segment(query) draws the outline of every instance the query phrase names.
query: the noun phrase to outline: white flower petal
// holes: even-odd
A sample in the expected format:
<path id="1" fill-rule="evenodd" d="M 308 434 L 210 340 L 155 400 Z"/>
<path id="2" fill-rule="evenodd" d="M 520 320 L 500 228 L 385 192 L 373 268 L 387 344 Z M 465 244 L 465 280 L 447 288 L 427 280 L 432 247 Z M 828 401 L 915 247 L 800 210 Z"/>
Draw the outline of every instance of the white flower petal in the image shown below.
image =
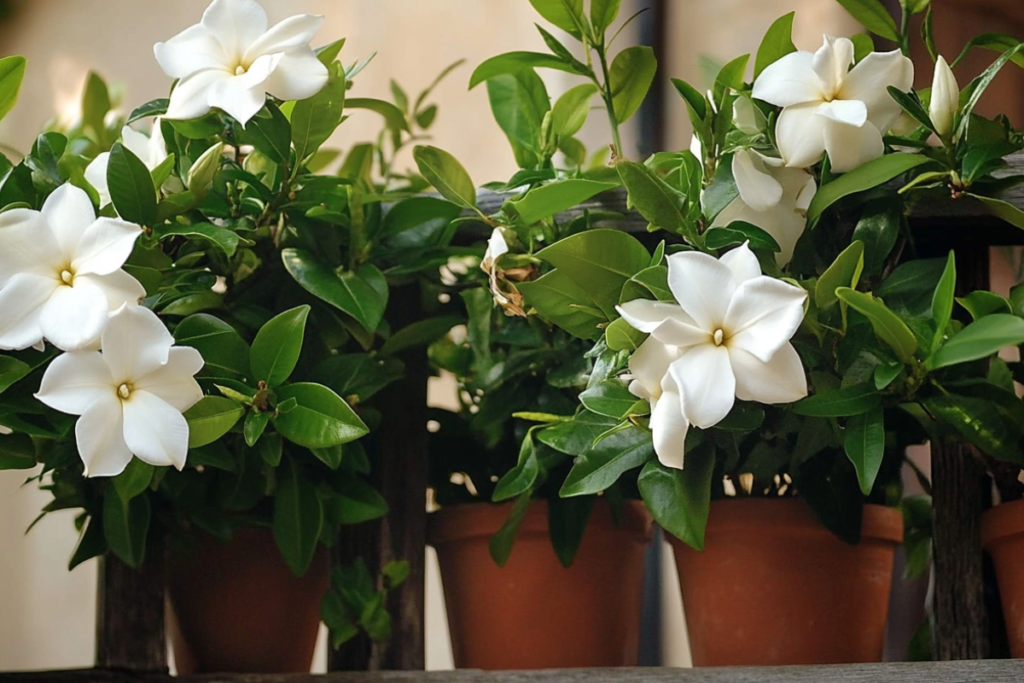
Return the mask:
<path id="1" fill-rule="evenodd" d="M 952 133 L 955 114 L 959 108 L 959 96 L 960 92 L 956 78 L 944 58 L 940 55 L 937 59 L 934 70 L 929 107 L 929 117 L 934 125 L 937 133 L 944 137 Z"/>
<path id="2" fill-rule="evenodd" d="M 664 466 L 676 469 L 684 469 L 685 441 L 689 427 L 689 423 L 683 413 L 681 398 L 674 381 L 670 375 L 664 377 L 664 388 L 660 398 L 652 408 L 650 426 L 652 433 L 654 450 L 659 460 Z"/>
<path id="3" fill-rule="evenodd" d="M 245 73 L 218 81 L 210 89 L 208 93 L 209 104 L 226 112 L 244 126 L 264 106 L 266 99 L 266 92 L 264 84 L 279 56 L 265 56 L 259 58 Z"/>
<path id="4" fill-rule="evenodd" d="M 859 128 L 827 120 L 824 130 L 824 141 L 833 173 L 843 173 L 849 171 L 868 161 L 882 156 L 884 152 L 884 145 L 881 134 L 875 126 L 869 122 Z"/>
<path id="5" fill-rule="evenodd" d="M 0 292 L 0 336 L 0 349 L 6 350 L 27 348 L 39 342 L 43 337 L 40 321 L 40 309 L 50 298 L 58 287 L 58 283 L 52 279 L 29 273 L 20 273 L 9 279 Z"/>
<path id="6" fill-rule="evenodd" d="M 168 362 L 169 353 L 174 340 L 161 320 L 150 309 L 140 306 L 125 306 L 111 316 L 102 336 L 102 346 L 105 360 L 110 368 L 115 382 L 119 383 L 143 377 Z"/>
<path id="7" fill-rule="evenodd" d="M 121 473 L 131 460 L 132 454 L 125 441 L 124 437 L 122 404 L 112 389 L 108 394 L 98 397 L 78 419 L 75 430 L 79 454 L 85 465 L 85 476 L 115 476 Z"/>
<path id="8" fill-rule="evenodd" d="M 726 265 L 732 273 L 736 283 L 740 285 L 746 281 L 762 276 L 760 264 L 754 254 L 749 247 L 749 242 L 745 243 L 721 256 L 719 262 Z"/>
<path id="9" fill-rule="evenodd" d="M 226 54 L 240 61 L 246 47 L 256 41 L 267 31 L 268 23 L 266 12 L 258 3 L 251 0 L 214 0 L 205 11 L 200 24 L 208 29 L 222 45 Z"/>
<path id="10" fill-rule="evenodd" d="M 133 276 L 122 270 L 118 270 L 104 276 L 94 275 L 80 275 L 75 278 L 76 283 L 83 281 L 88 282 L 102 290 L 107 298 L 108 310 L 114 312 L 125 304 L 136 305 L 145 295 L 145 291 L 141 284 Z"/>
<path id="11" fill-rule="evenodd" d="M 642 343 L 632 355 L 629 361 L 629 369 L 634 378 L 629 390 L 640 398 L 657 399 L 661 394 L 663 381 L 668 374 L 668 366 L 681 355 L 678 348 L 664 344 L 651 337 Z M 637 392 L 642 388 L 642 394 Z"/>
<path id="12" fill-rule="evenodd" d="M 324 16 L 303 14 L 293 16 L 281 21 L 250 44 L 244 52 L 243 62 L 250 63 L 263 55 L 289 51 L 301 47 L 307 47 L 324 22 Z"/>
<path id="13" fill-rule="evenodd" d="M 704 344 L 690 349 L 670 365 L 669 372 L 679 388 L 683 403 L 683 413 L 691 424 L 703 429 L 712 427 L 727 415 L 735 403 L 735 391 L 736 381 L 730 362 L 728 349 L 724 345 Z"/>
<path id="14" fill-rule="evenodd" d="M 209 29 L 201 24 L 196 24 L 186 29 L 166 42 L 159 42 L 154 45 L 154 55 L 162 70 L 171 78 L 184 79 L 203 70 L 214 68 L 224 71 L 233 68 L 230 56 L 226 53 L 222 44 Z"/>
<path id="15" fill-rule="evenodd" d="M 765 363 L 794 335 L 804 317 L 804 303 L 808 295 L 803 289 L 774 278 L 763 276 L 746 281 L 741 284 L 732 300 L 725 321 L 725 328 L 728 332 L 727 346 L 744 349 Z"/>
<path id="16" fill-rule="evenodd" d="M 66 182 L 48 196 L 41 208 L 41 212 L 56 240 L 65 259 L 71 261 L 79 249 L 79 245 L 87 229 L 96 219 L 95 211 L 91 201 L 85 191 Z"/>
<path id="17" fill-rule="evenodd" d="M 308 47 L 293 50 L 283 54 L 265 83 L 266 92 L 285 101 L 307 99 L 321 90 L 327 82 L 329 74 L 326 68 Z"/>
<path id="18" fill-rule="evenodd" d="M 813 54 L 801 51 L 788 54 L 766 67 L 754 82 L 752 97 L 783 108 L 804 103 L 819 103 L 822 99 L 821 84 L 813 68 Z"/>
<path id="19" fill-rule="evenodd" d="M 898 117 L 902 109 L 886 90 L 889 85 L 905 92 L 912 88 L 914 73 L 913 63 L 898 50 L 883 53 L 873 52 L 860 61 L 848 74 L 837 97 L 842 99 L 863 101 L 867 107 L 868 119 L 878 130 L 887 131 Z"/>
<path id="20" fill-rule="evenodd" d="M 794 204 L 794 208 L 800 212 L 806 213 L 816 193 L 817 189 L 816 181 L 812 175 L 801 170 L 788 169 L 796 174 L 791 177 L 793 182 L 789 183 L 785 180 L 782 181 L 785 188 L 793 186 L 797 188 L 797 195 Z"/>
<path id="21" fill-rule="evenodd" d="M 186 120 L 200 117 L 208 113 L 211 107 L 210 100 L 211 91 L 216 85 L 234 76 L 228 72 L 214 69 L 202 70 L 182 79 L 176 85 L 171 93 L 167 112 L 164 118 L 176 120 Z"/>
<path id="22" fill-rule="evenodd" d="M 124 439 L 132 453 L 144 461 L 155 466 L 173 466 L 180 470 L 184 467 L 188 449 L 189 430 L 187 422 L 181 412 L 160 398 L 144 390 L 135 390 L 122 404 L 124 419 L 123 429 Z"/>
<path id="23" fill-rule="evenodd" d="M 790 403 L 807 396 L 807 388 L 805 371 L 798 354 L 790 343 L 785 343 L 766 364 L 740 348 L 730 348 L 730 358 L 736 379 L 736 395 L 738 399 L 768 404 Z"/>
<path id="24" fill-rule="evenodd" d="M 147 167 L 153 170 L 169 156 L 163 135 L 161 123 L 161 117 L 156 117 L 150 134 L 147 140 L 147 156 L 142 158 L 146 159 Z"/>
<path id="25" fill-rule="evenodd" d="M 136 241 L 143 231 L 140 226 L 120 219 L 105 217 L 100 217 L 85 229 L 71 262 L 72 269 L 75 274 L 87 274 L 106 275 L 119 270 L 129 257 Z"/>
<path id="26" fill-rule="evenodd" d="M 831 100 L 843 83 L 853 61 L 855 52 L 852 41 L 848 38 L 830 36 L 826 35 L 821 48 L 816 51 L 813 57 L 813 68 L 821 82 L 825 100 Z"/>
<path id="27" fill-rule="evenodd" d="M 781 154 L 789 167 L 806 168 L 819 162 L 825 149 L 824 138 L 824 130 L 828 119 L 817 114 L 819 103 L 811 103 L 788 107 L 781 112 L 776 125 L 776 140 Z"/>
<path id="28" fill-rule="evenodd" d="M 782 187 L 766 170 L 764 164 L 759 162 L 753 153 L 745 149 L 740 149 L 735 152 L 732 159 L 731 168 L 739 195 L 746 204 L 757 211 L 763 211 L 779 203 L 782 197 Z"/>
<path id="29" fill-rule="evenodd" d="M 74 286 L 58 286 L 40 311 L 39 325 L 45 338 L 62 350 L 71 351 L 92 345 L 100 336 L 109 317 L 109 308 L 105 292 L 87 279 L 76 279 Z"/>
<path id="30" fill-rule="evenodd" d="M 123 145 L 140 159 L 151 171 L 154 166 L 150 166 L 150 151 L 149 146 L 150 140 L 148 136 L 143 133 L 138 132 L 126 125 L 122 127 L 121 134 L 121 140 Z"/>
<path id="31" fill-rule="evenodd" d="M 758 118 L 755 108 L 750 98 L 746 96 L 738 96 L 733 103 L 733 121 L 735 125 L 740 131 L 749 135 L 753 135 L 760 132 L 757 124 Z"/>
<path id="32" fill-rule="evenodd" d="M 102 152 L 95 157 L 86 168 L 84 174 L 86 179 L 93 188 L 98 192 L 100 208 L 111 202 L 108 185 L 106 177 L 109 160 L 109 152 Z"/>
<path id="33" fill-rule="evenodd" d="M 678 253 L 668 256 L 668 284 L 674 296 L 685 313 L 692 317 L 697 327 L 710 334 L 722 325 L 731 299 L 736 288 L 736 282 L 729 268 L 710 255 L 695 251 Z"/>
<path id="34" fill-rule="evenodd" d="M 110 371 L 101 354 L 94 351 L 76 351 L 62 354 L 53 359 L 45 371 L 39 390 L 35 395 L 38 400 L 55 410 L 74 415 L 83 415 L 93 404 L 115 395 L 116 391 Z"/>
<path id="35" fill-rule="evenodd" d="M 707 340 L 708 333 L 698 328 L 692 318 L 685 313 L 677 304 L 640 299 L 627 302 L 616 307 L 628 324 L 642 332 L 650 333 L 662 343 L 682 347 L 687 347 Z"/>
<path id="36" fill-rule="evenodd" d="M 817 110 L 817 114 L 835 122 L 856 127 L 862 127 L 867 120 L 867 106 L 859 100 L 834 100 L 830 102 L 822 103 Z"/>
<path id="37" fill-rule="evenodd" d="M 195 348 L 174 346 L 169 350 L 167 363 L 135 379 L 133 384 L 136 390 L 144 390 L 163 400 L 177 410 L 183 412 L 199 401 L 204 394 L 193 376 L 203 368 L 204 360 L 199 352 Z"/>
<path id="38" fill-rule="evenodd" d="M 0 287 L 4 287 L 11 278 L 20 273 L 30 273 L 52 278 L 54 270 L 64 265 L 60 248 L 45 219 L 39 212 L 28 209 L 17 208 L 0 213 Z"/>

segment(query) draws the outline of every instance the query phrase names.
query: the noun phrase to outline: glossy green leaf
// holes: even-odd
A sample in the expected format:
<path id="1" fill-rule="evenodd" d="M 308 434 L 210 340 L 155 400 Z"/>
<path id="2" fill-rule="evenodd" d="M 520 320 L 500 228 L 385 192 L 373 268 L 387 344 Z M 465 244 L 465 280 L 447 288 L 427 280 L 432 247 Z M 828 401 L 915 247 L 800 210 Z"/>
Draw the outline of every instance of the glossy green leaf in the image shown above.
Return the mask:
<path id="1" fill-rule="evenodd" d="M 137 458 L 133 458 L 122 472 L 111 479 L 114 488 L 122 501 L 127 502 L 140 495 L 149 487 L 155 472 L 155 467 Z"/>
<path id="2" fill-rule="evenodd" d="M 413 156 L 421 173 L 442 196 L 460 206 L 471 209 L 476 203 L 476 190 L 469 175 L 459 162 L 450 154 L 438 148 L 430 146 L 416 146 L 413 151 Z"/>
<path id="3" fill-rule="evenodd" d="M 625 472 L 642 466 L 654 458 L 653 442 L 650 432 L 635 427 L 631 427 L 615 433 L 601 440 L 598 444 L 576 458 L 572 469 L 566 477 L 559 492 L 559 497 L 568 497 L 595 494 L 602 492 L 613 486 Z"/>
<path id="4" fill-rule="evenodd" d="M 551 217 L 586 201 L 598 194 L 618 187 L 618 183 L 610 183 L 584 179 L 566 179 L 536 187 L 521 198 L 507 202 L 506 206 L 513 208 L 523 223 L 529 225 Z"/>
<path id="5" fill-rule="evenodd" d="M 230 258 L 234 255 L 242 239 L 235 231 L 210 223 L 193 223 L 189 224 L 172 224 L 162 225 L 153 232 L 161 239 L 172 236 L 200 237 L 208 240 L 214 244 Z M 245 242 L 251 245 L 250 241 Z"/>
<path id="6" fill-rule="evenodd" d="M 389 509 L 387 503 L 377 490 L 359 478 L 346 478 L 341 486 L 335 490 L 333 495 L 324 501 L 325 513 L 329 520 L 342 524 L 358 524 L 382 517 L 387 514 Z"/>
<path id="7" fill-rule="evenodd" d="M 587 291 L 560 269 L 556 269 L 547 273 L 535 281 L 525 282 L 516 284 L 527 305 L 535 308 L 541 317 L 557 325 L 574 336 L 584 339 L 596 339 L 604 332 L 598 326 L 607 322 L 608 318 L 600 309 L 595 308 Z"/>
<path id="8" fill-rule="evenodd" d="M 280 164 L 286 164 L 290 161 L 292 135 L 290 122 L 273 102 L 268 101 L 265 107 L 270 116 L 264 117 L 258 114 L 249 120 L 241 137 L 244 142 L 250 144 L 273 161 Z"/>
<path id="9" fill-rule="evenodd" d="M 534 8 L 544 19 L 578 39 L 581 37 L 580 27 L 583 22 L 583 0 L 528 0 Z"/>
<path id="10" fill-rule="evenodd" d="M 961 107 L 957 118 L 958 124 L 953 139 L 964 139 L 972 120 L 972 114 L 974 109 L 984 92 L 1004 65 L 1013 58 L 1021 55 L 1024 50 L 1024 42 L 1018 42 L 1007 49 L 980 75 L 964 90 L 970 94 Z"/>
<path id="11" fill-rule="evenodd" d="M 873 385 L 861 384 L 816 394 L 807 397 L 793 404 L 792 409 L 796 414 L 814 417 L 840 417 L 860 415 L 880 405 L 880 396 Z"/>
<path id="12" fill-rule="evenodd" d="M 653 48 L 646 46 L 633 46 L 623 50 L 616 55 L 610 67 L 609 78 L 615 117 L 619 124 L 626 122 L 633 115 L 643 102 L 653 82 L 657 67 L 657 62 Z"/>
<path id="13" fill-rule="evenodd" d="M 24 362 L 9 356 L 0 355 L 0 394 L 31 371 L 31 366 Z"/>
<path id="14" fill-rule="evenodd" d="M 296 157 L 300 162 L 319 149 L 322 144 L 331 136 L 342 120 L 345 103 L 346 83 L 343 71 L 339 66 L 334 68 L 328 67 L 331 72 L 327 83 L 315 96 L 296 102 L 291 115 L 291 139 L 296 151 Z"/>
<path id="15" fill-rule="evenodd" d="M 499 567 L 503 567 L 506 563 L 511 554 L 513 545 L 519 528 L 527 513 L 531 504 L 530 491 L 521 494 L 517 499 L 506 521 L 498 531 L 491 538 L 489 542 L 489 551 L 492 558 Z"/>
<path id="16" fill-rule="evenodd" d="M 871 493 L 883 459 L 885 447 L 884 420 L 883 410 L 879 405 L 866 412 L 852 417 L 848 420 L 844 434 L 844 451 L 855 468 L 862 493 L 866 496 Z"/>
<path id="17" fill-rule="evenodd" d="M 807 215 L 809 225 L 814 225 L 825 209 L 844 197 L 876 187 L 912 169 L 928 163 L 934 163 L 931 159 L 923 155 L 899 153 L 892 153 L 867 162 L 819 188 L 809 206 Z"/>
<path id="18" fill-rule="evenodd" d="M 90 127 L 102 142 L 106 137 L 106 130 L 105 117 L 111 109 L 111 101 L 107 85 L 102 78 L 95 71 L 90 71 L 87 76 L 82 99 L 82 123 L 86 126 Z M 22 60 L 22 71 L 24 68 L 24 60 Z"/>
<path id="19" fill-rule="evenodd" d="M 580 400 L 587 409 L 597 414 L 617 419 L 623 419 L 629 415 L 633 406 L 638 401 L 637 397 L 630 393 L 627 387 L 620 379 L 609 379 L 600 382 L 584 391 L 580 396 Z"/>
<path id="20" fill-rule="evenodd" d="M 625 319 L 619 318 L 608 325 L 605 330 L 605 339 L 609 349 L 614 351 L 625 350 L 633 353 L 647 337 L 646 334 L 637 330 L 628 324 Z"/>
<path id="21" fill-rule="evenodd" d="M 681 207 L 685 198 L 642 164 L 624 160 L 616 162 L 615 168 L 628 192 L 629 201 L 635 208 L 651 225 L 676 234 L 682 235 L 692 242 L 697 238 L 696 229 L 687 221 L 682 212 Z"/>
<path id="22" fill-rule="evenodd" d="M 518 497 L 532 490 L 541 472 L 536 446 L 533 440 L 533 430 L 531 430 L 522 441 L 516 465 L 502 476 L 495 486 L 492 496 L 493 502 L 499 502 Z"/>
<path id="23" fill-rule="evenodd" d="M 749 243 L 749 247 L 753 249 L 766 249 L 773 252 L 780 252 L 781 248 L 775 238 L 762 229 L 743 221 L 734 221 L 725 227 L 712 227 L 704 233 L 705 246 L 710 249 L 720 249 Z"/>
<path id="24" fill-rule="evenodd" d="M 703 550 L 706 525 L 710 508 L 710 494 L 715 461 L 713 448 L 699 447 L 687 454 L 684 469 L 680 470 L 665 467 L 656 460 L 652 460 L 645 465 L 638 479 L 638 485 L 643 501 L 657 523 L 664 529 L 697 550 Z"/>
<path id="25" fill-rule="evenodd" d="M 306 322 L 310 309 L 307 304 L 280 313 L 261 327 L 254 340 L 250 352 L 250 366 L 253 379 L 266 382 L 267 386 L 274 388 L 285 382 L 290 376 L 298 361 L 303 342 Z"/>
<path id="26" fill-rule="evenodd" d="M 945 331 L 951 320 L 953 308 L 956 280 L 956 270 L 955 253 L 951 251 L 948 256 L 947 263 L 932 300 L 932 317 L 935 322 L 936 331 L 930 350 L 933 354 L 945 338 Z"/>
<path id="27" fill-rule="evenodd" d="M 1000 199 L 969 193 L 964 193 L 983 203 L 993 214 L 1014 226 L 1019 228 L 1024 229 L 1024 211 L 1010 203 Z"/>
<path id="28" fill-rule="evenodd" d="M 542 139 L 543 120 L 550 109 L 550 101 L 544 82 L 533 69 L 523 69 L 511 74 L 496 76 L 487 81 L 488 100 L 495 120 L 506 136 L 512 148 L 518 166 L 523 169 L 534 168 L 541 163 L 541 151 L 547 142 Z"/>
<path id="29" fill-rule="evenodd" d="M 381 115 L 385 120 L 387 128 L 394 130 L 408 131 L 408 125 L 406 121 L 404 113 L 392 103 L 382 100 L 371 98 L 350 98 L 345 103 L 346 109 L 363 109 L 373 111 Z"/>
<path id="30" fill-rule="evenodd" d="M 380 287 L 383 277 L 373 264 L 365 264 L 355 271 L 345 270 L 337 271 L 322 263 L 309 252 L 296 248 L 285 248 L 281 254 L 286 269 L 302 288 L 351 316 L 369 332 L 375 331 L 381 320 L 387 303 L 387 289 Z"/>
<path id="31" fill-rule="evenodd" d="M 974 397 L 954 394 L 936 394 L 921 402 L 930 415 L 988 455 L 1020 465 L 1024 465 L 1018 445 L 1020 437 L 1020 424 L 1005 419 L 998 408 L 989 401 Z"/>
<path id="32" fill-rule="evenodd" d="M 548 512 L 548 528 L 552 546 L 562 566 L 568 568 L 572 565 L 582 541 L 594 506 L 598 501 L 597 495 L 568 498 L 549 498 L 547 502 Z"/>
<path id="33" fill-rule="evenodd" d="M 35 447 L 31 438 L 23 434 L 0 434 L 0 470 L 15 470 L 32 469 L 37 465 Z"/>
<path id="34" fill-rule="evenodd" d="M 839 4 L 843 6 L 855 19 L 871 32 L 894 43 L 899 43 L 899 31 L 892 16 L 879 0 L 838 0 Z"/>
<path id="35" fill-rule="evenodd" d="M 147 226 L 152 225 L 156 216 L 156 192 L 150 172 L 143 162 L 121 143 L 115 143 L 110 152 L 107 170 L 107 179 L 111 200 L 119 216 L 127 221 Z"/>
<path id="36" fill-rule="evenodd" d="M 756 53 L 754 69 L 755 80 L 766 67 L 786 55 L 796 51 L 796 48 L 792 41 L 792 29 L 795 12 L 790 12 L 776 20 L 768 29 Z"/>
<path id="37" fill-rule="evenodd" d="M 145 555 L 146 539 L 150 525 L 151 508 L 148 496 L 141 495 L 133 498 L 126 503 L 112 486 L 103 495 L 103 527 L 104 535 L 111 551 L 128 566 L 137 569 L 142 565 Z"/>
<path id="38" fill-rule="evenodd" d="M 864 266 L 864 243 L 854 240 L 836 259 L 817 281 L 814 294 L 816 306 L 820 309 L 826 309 L 837 302 L 836 290 L 841 287 L 855 288 L 858 282 Z"/>
<path id="39" fill-rule="evenodd" d="M 907 325 L 880 300 L 869 294 L 863 293 L 845 287 L 838 289 L 836 293 L 839 298 L 852 308 L 867 317 L 879 338 L 895 351 L 900 359 L 906 363 L 910 363 L 917 349 L 917 341 L 914 335 Z"/>
<path id="40" fill-rule="evenodd" d="M 591 23 L 597 36 L 601 34 L 613 24 L 620 10 L 621 0 L 591 0 L 590 15 Z"/>
<path id="41" fill-rule="evenodd" d="M 533 68 L 548 68 L 576 74 L 575 69 L 569 64 L 555 55 L 533 52 L 509 52 L 487 59 L 476 68 L 471 77 L 469 86 L 471 90 L 481 83 L 502 75 L 514 74 L 524 69 Z"/>
<path id="42" fill-rule="evenodd" d="M 946 341 L 926 362 L 926 367 L 933 370 L 953 365 L 986 358 L 995 354 L 1005 346 L 1024 344 L 1024 319 L 1008 314 L 992 314 L 970 324 Z"/>
<path id="43" fill-rule="evenodd" d="M 189 426 L 189 448 L 196 448 L 214 442 L 229 431 L 238 421 L 244 413 L 244 408 L 237 402 L 223 397 L 215 396 L 204 396 L 200 401 L 187 410 L 184 414 Z"/>
<path id="44" fill-rule="evenodd" d="M 323 385 L 311 383 L 298 383 L 279 387 L 275 392 L 279 403 L 294 397 L 298 405 L 289 412 L 279 414 L 272 419 L 276 429 L 284 438 L 306 448 L 325 448 L 350 442 L 367 434 L 369 430 L 348 404 L 334 392 Z"/>
<path id="45" fill-rule="evenodd" d="M 287 565 L 296 576 L 304 575 L 313 559 L 323 524 L 323 510 L 320 499 L 315 488 L 309 483 L 298 475 L 296 466 L 290 462 L 278 482 L 277 492 L 275 496 L 272 528 L 276 543 Z"/>
<path id="46" fill-rule="evenodd" d="M 256 445 L 263 434 L 271 416 L 269 412 L 262 412 L 250 411 L 246 413 L 243 428 L 243 435 L 247 445 L 251 448 Z"/>
<path id="47" fill-rule="evenodd" d="M 569 89 L 557 99 L 552 109 L 552 126 L 556 134 L 563 137 L 573 136 L 580 130 L 587 118 L 593 97 L 598 91 L 597 85 L 585 83 Z"/>
<path id="48" fill-rule="evenodd" d="M 398 353 L 410 348 L 428 345 L 442 338 L 454 327 L 464 322 L 460 316 L 449 315 L 426 318 L 415 322 L 394 333 L 384 344 L 378 352 L 380 356 L 384 357 Z"/>
<path id="49" fill-rule="evenodd" d="M 20 56 L 8 56 L 0 60 L 0 119 L 4 118 L 11 110 L 16 103 L 25 72 L 26 64 L 25 58 Z"/>
<path id="50" fill-rule="evenodd" d="M 973 320 L 977 320 L 985 316 L 995 313 L 1003 313 L 1010 314 L 1014 312 L 1011 303 L 1004 297 L 989 291 L 977 290 L 955 300 L 971 314 Z"/>
<path id="51" fill-rule="evenodd" d="M 241 375 L 247 375 L 249 371 L 249 347 L 234 328 L 218 318 L 208 314 L 196 314 L 183 319 L 174 330 L 174 339 L 178 345 L 189 346 L 198 350 L 202 355 L 205 363 L 204 367 L 209 371 L 224 370 Z"/>

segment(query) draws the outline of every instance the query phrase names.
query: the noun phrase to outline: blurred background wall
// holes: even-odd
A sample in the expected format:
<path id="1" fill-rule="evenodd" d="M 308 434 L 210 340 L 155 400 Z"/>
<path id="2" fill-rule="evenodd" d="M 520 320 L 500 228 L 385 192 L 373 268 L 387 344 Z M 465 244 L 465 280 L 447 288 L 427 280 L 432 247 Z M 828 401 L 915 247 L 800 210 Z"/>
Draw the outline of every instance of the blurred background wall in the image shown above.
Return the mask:
<path id="1" fill-rule="evenodd" d="M 544 50 L 533 23 L 540 20 L 525 0 L 262 0 L 273 23 L 298 11 L 326 15 L 315 45 L 347 36 L 342 58 L 347 63 L 378 53 L 369 67 L 357 78 L 354 94 L 389 99 L 388 80 L 394 78 L 412 93 L 426 86 L 444 67 L 461 58 L 467 61 L 434 92 L 441 111 L 433 129 L 434 143 L 452 152 L 465 164 L 477 184 L 508 177 L 516 168 L 507 143 L 491 119 L 484 87 L 469 92 L 466 87 L 472 68 L 490 55 L 513 50 Z M 167 94 L 170 82 L 152 58 L 152 45 L 197 22 L 208 0 L 8 0 L 9 13 L 0 23 L 0 54 L 22 54 L 28 58 L 28 75 L 17 107 L 0 125 L 0 142 L 17 151 L 27 150 L 47 119 L 74 117 L 87 71 L 95 70 L 122 89 L 125 110 Z M 66 564 L 76 540 L 70 513 L 48 516 L 27 537 L 22 534 L 48 498 L 33 486 L 20 487 L 25 473 L 0 472 L 0 670 L 89 666 L 93 660 L 96 566 L 91 562 L 68 574 Z M 660 37 L 665 51 L 653 104 L 658 110 L 625 132 L 627 154 L 635 155 L 635 145 L 659 139 L 664 149 L 686 148 L 691 135 L 682 104 L 668 83 L 668 76 L 681 77 L 702 90 L 710 85 L 707 74 L 736 55 L 755 50 L 769 23 L 786 12 L 797 10 L 794 39 L 799 49 L 815 50 L 823 32 L 845 35 L 859 30 L 837 3 L 821 0 L 626 0 L 622 15 L 651 4 L 662 10 L 634 23 L 619 45 Z M 1021 0 L 936 0 L 938 47 L 947 55 L 954 55 L 967 37 L 982 29 L 1024 34 Z M 665 553 L 662 655 L 665 665 L 689 664 L 671 553 Z M 428 668 L 448 668 L 451 660 L 436 569 L 428 571 Z M 375 136 L 380 123 L 371 112 L 355 112 L 331 143 L 341 149 Z M 989 110 L 1020 111 L 1020 75 L 1004 76 L 998 102 L 989 104 Z M 608 142 L 601 116 L 593 116 L 582 137 L 592 150 Z M 563 73 L 545 73 L 553 98 L 575 82 Z M 444 402 L 451 387 L 432 386 L 432 401 Z M 919 74 L 919 85 L 930 82 L 929 74 Z"/>

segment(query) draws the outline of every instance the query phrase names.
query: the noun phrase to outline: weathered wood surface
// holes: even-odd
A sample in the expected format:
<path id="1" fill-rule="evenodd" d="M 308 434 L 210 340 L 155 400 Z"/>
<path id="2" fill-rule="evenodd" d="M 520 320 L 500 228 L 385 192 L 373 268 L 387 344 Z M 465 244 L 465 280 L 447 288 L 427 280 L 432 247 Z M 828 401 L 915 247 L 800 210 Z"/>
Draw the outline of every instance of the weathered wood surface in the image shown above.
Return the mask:
<path id="1" fill-rule="evenodd" d="M 165 675 L 96 670 L 0 674 L 0 683 L 414 683 L 825 683 L 886 683 L 891 680 L 906 683 L 1018 683 L 1024 679 L 1024 660 L 984 660 L 968 662 L 942 662 L 770 667 L 730 667 L 689 669 L 667 668 L 622 668 L 495 672 L 464 670 L 440 672 L 342 672 L 323 675 L 213 674 L 175 678 Z"/>
<path id="2" fill-rule="evenodd" d="M 151 534 L 145 562 L 140 570 L 132 569 L 112 555 L 105 556 L 101 562 L 98 580 L 96 637 L 96 665 L 100 667 L 122 668 L 145 672 L 167 672 L 167 651 L 164 620 L 165 590 L 165 568 L 162 542 L 153 538 L 157 534 Z"/>

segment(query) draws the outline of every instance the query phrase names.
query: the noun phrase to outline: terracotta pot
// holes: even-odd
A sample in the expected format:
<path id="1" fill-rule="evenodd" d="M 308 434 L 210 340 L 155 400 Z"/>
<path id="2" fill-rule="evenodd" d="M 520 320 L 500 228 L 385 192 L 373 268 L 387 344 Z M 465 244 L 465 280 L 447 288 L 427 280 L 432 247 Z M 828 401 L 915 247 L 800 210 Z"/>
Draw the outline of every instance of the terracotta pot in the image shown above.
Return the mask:
<path id="1" fill-rule="evenodd" d="M 305 575 L 297 578 L 286 565 L 268 529 L 241 529 L 225 544 L 205 534 L 195 534 L 194 545 L 184 551 L 168 553 L 168 568 L 169 627 L 178 674 L 219 672 L 288 673 L 309 673 L 318 634 L 320 601 L 329 587 L 330 566 L 327 552 L 320 547 Z"/>
<path id="2" fill-rule="evenodd" d="M 599 502 L 594 509 L 575 561 L 569 569 L 560 565 L 549 540 L 547 501 L 533 502 L 521 526 L 508 563 L 500 569 L 489 556 L 488 541 L 506 520 L 510 505 L 471 504 L 447 507 L 430 516 L 428 537 L 438 554 L 456 667 L 486 669 L 531 669 L 573 667 L 629 666 L 637 665 L 645 547 L 651 538 L 651 518 L 641 502 L 631 500 L 623 506 L 622 525 L 613 525 L 608 505 Z"/>
<path id="3" fill-rule="evenodd" d="M 861 542 L 855 546 L 844 543 L 823 527 L 804 503 L 795 499 L 743 499 L 712 502 L 703 552 L 698 552 L 667 534 L 675 552 L 694 666 L 852 663 L 880 661 L 883 650 L 895 551 L 903 536 L 902 514 L 896 509 L 865 504 Z"/>
<path id="4" fill-rule="evenodd" d="M 1024 499 L 998 505 L 984 512 L 981 519 L 982 544 L 993 560 L 1003 609 L 1011 656 L 1015 658 L 1024 658 Z"/>

